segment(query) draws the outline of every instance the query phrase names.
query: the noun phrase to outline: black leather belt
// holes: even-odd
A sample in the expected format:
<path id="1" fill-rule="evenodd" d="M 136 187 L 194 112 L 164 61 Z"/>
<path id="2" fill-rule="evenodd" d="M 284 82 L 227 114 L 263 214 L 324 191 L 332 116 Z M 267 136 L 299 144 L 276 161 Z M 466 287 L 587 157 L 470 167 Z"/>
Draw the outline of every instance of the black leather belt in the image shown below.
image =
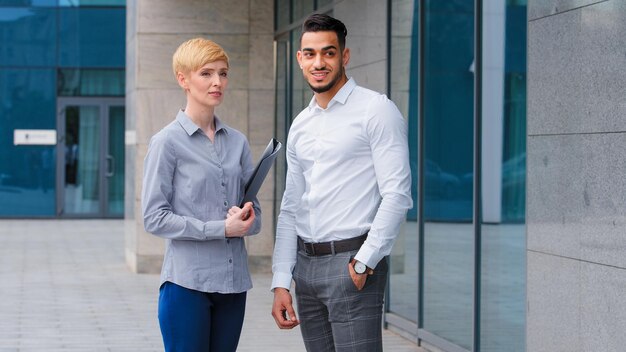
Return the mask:
<path id="1" fill-rule="evenodd" d="M 314 243 L 310 242 L 305 242 L 298 236 L 298 249 L 304 251 L 309 256 L 319 256 L 338 253 L 359 249 L 366 239 L 368 234 L 366 232 L 364 235 L 344 240 L 325 242 Z"/>

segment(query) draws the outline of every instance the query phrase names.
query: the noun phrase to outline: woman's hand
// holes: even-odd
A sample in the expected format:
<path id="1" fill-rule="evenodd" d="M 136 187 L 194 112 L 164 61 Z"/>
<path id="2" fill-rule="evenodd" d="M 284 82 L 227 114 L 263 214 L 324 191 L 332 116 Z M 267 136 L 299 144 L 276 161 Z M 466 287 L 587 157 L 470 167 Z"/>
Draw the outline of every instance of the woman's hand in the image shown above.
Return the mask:
<path id="1" fill-rule="evenodd" d="M 243 208 L 233 207 L 229 209 L 225 223 L 225 237 L 243 237 L 251 227 L 254 221 L 255 217 L 255 213 L 252 207 L 252 202 L 248 202 L 244 204 Z"/>

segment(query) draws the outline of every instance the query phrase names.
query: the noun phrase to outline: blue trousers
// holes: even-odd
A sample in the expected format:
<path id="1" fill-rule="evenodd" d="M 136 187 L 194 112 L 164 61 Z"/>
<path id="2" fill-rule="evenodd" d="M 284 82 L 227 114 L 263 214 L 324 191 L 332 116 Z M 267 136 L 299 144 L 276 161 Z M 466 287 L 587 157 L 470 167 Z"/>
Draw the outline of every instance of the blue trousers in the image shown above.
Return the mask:
<path id="1" fill-rule="evenodd" d="M 171 352 L 203 351 L 224 352 L 236 351 L 242 328 L 244 318 L 246 298 L 246 292 L 234 294 L 206 293 L 185 288 L 170 282 L 165 282 L 160 289 L 158 313 L 160 327 L 166 351 Z"/>

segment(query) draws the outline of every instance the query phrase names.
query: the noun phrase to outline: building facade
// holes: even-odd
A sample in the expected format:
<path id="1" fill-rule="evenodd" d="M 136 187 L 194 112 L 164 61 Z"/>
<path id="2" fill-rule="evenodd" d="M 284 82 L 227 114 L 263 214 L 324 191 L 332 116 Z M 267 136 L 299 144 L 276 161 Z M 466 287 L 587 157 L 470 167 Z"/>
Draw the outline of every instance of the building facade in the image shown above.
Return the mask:
<path id="1" fill-rule="evenodd" d="M 124 132 L 125 114 L 124 103 L 125 67 L 125 2 L 116 0 L 71 1 L 67 0 L 37 0 L 31 1 L 0 1 L 0 8 L 0 127 L 0 217 L 122 217 L 124 213 Z"/>

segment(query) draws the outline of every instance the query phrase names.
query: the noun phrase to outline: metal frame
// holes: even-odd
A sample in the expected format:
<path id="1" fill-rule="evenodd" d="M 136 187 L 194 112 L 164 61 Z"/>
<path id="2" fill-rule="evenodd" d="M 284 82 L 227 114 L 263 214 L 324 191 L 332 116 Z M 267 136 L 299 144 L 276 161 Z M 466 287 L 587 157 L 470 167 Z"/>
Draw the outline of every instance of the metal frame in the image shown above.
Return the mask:
<path id="1" fill-rule="evenodd" d="M 482 0 L 474 0 L 474 113 L 474 159 L 473 198 L 473 216 L 474 238 L 474 294 L 473 317 L 473 351 L 480 351 L 480 333 L 481 329 L 480 322 L 481 298 L 481 267 L 482 259 L 481 255 L 482 241 L 481 222 L 482 224 L 482 189 L 481 185 L 482 177 Z"/>
<path id="2" fill-rule="evenodd" d="M 107 206 L 108 204 L 108 188 L 107 175 L 109 126 L 108 121 L 110 107 L 115 106 L 125 106 L 125 99 L 121 97 L 57 97 L 57 122 L 58 139 L 56 149 L 56 216 L 60 218 L 120 218 L 120 216 L 109 214 Z M 100 144 L 99 159 L 99 166 L 100 166 L 98 191 L 100 196 L 99 201 L 100 208 L 99 212 L 91 214 L 73 214 L 69 215 L 64 212 L 65 190 L 65 183 L 64 151 L 66 130 L 65 126 L 66 120 L 64 113 L 67 106 L 97 106 L 99 109 L 99 136 L 101 140 Z"/>

